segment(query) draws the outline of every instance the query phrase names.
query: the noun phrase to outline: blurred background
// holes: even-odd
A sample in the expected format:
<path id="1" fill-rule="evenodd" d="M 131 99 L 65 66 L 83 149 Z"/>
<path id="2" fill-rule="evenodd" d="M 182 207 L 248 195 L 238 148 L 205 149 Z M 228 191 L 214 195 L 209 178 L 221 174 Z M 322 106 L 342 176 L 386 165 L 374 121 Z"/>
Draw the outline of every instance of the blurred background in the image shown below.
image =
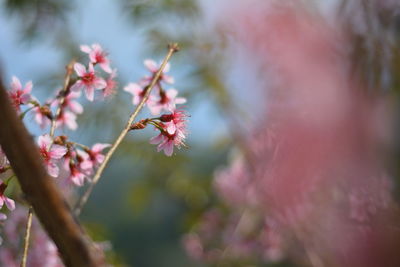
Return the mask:
<path id="1" fill-rule="evenodd" d="M 83 58 L 78 45 L 99 43 L 108 51 L 113 67 L 118 69 L 118 92 L 113 98 L 93 103 L 82 100 L 86 112 L 78 118 L 79 129 L 68 134 L 83 144 L 111 143 L 123 127 L 133 108 L 130 95 L 121 90 L 127 83 L 138 81 L 147 72 L 142 62 L 149 57 L 159 62 L 166 53 L 167 43 L 178 42 L 182 50 L 171 59 L 171 74 L 175 79 L 174 87 L 188 100 L 186 107 L 190 115 L 189 124 L 188 149 L 177 150 L 172 158 L 156 152 L 148 139 L 155 134 L 148 129 L 131 133 L 113 157 L 81 216 L 81 220 L 95 241 L 110 241 L 109 262 L 117 266 L 163 267 L 192 266 L 372 266 L 386 258 L 388 264 L 379 266 L 396 266 L 399 257 L 391 253 L 399 242 L 386 236 L 398 237 L 397 186 L 399 152 L 396 140 L 400 63 L 400 6 L 396 0 L 257 1 L 165 0 L 71 1 L 57 0 L 3 0 L 0 5 L 0 55 L 2 74 L 8 83 L 15 74 L 23 83 L 32 79 L 34 86 L 33 95 L 44 100 L 62 85 L 65 65 L 73 58 Z M 363 257 L 375 247 L 361 248 L 349 241 L 332 240 L 337 233 L 354 233 L 356 241 L 383 244 L 388 254 L 378 252 L 372 261 Z M 334 230 L 326 225 L 326 210 L 340 226 Z M 38 135 L 41 131 L 28 117 L 26 121 L 33 134 Z M 354 260 L 347 255 L 355 250 L 361 255 Z M 370 222 L 369 218 L 378 215 L 386 220 Z M 324 205 L 312 208 L 311 204 L 321 200 Z M 347 220 L 347 209 L 357 226 Z M 391 225 L 390 230 L 382 230 L 381 225 Z M 146 110 L 138 117 L 147 118 Z M 345 242 L 346 252 L 339 251 Z M 323 227 L 310 227 L 313 223 Z"/>

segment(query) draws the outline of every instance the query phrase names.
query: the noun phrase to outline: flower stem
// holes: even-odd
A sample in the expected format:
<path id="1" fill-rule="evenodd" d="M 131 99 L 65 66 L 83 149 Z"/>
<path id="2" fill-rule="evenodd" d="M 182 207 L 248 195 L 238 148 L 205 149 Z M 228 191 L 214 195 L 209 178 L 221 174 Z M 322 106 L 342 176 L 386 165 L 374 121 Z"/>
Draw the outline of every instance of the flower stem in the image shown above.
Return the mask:
<path id="1" fill-rule="evenodd" d="M 151 82 L 148 86 L 145 93 L 144 97 L 130 116 L 124 128 L 109 150 L 105 156 L 104 161 L 102 162 L 88 187 L 78 201 L 75 207 L 74 211 L 77 217 L 80 214 L 90 195 L 94 187 L 98 182 L 107 164 L 117 148 L 120 144 L 129 131 L 133 122 L 145 104 L 153 88 L 159 80 L 161 76 L 163 70 L 173 54 L 179 50 L 178 43 L 174 43 L 169 45 L 169 50 L 161 65 L 159 69 L 154 76 Z"/>
<path id="2" fill-rule="evenodd" d="M 28 218 L 26 227 L 26 231 L 24 239 L 24 246 L 23 255 L 20 267 L 26 267 L 27 258 L 28 254 L 29 243 L 31 227 L 32 223 L 33 211 L 33 209 L 31 205 L 29 208 L 28 214 Z"/>
<path id="3" fill-rule="evenodd" d="M 59 104 L 56 111 L 55 116 L 53 116 L 51 124 L 50 135 L 52 137 L 54 136 L 56 125 L 57 118 L 58 118 L 61 112 L 62 106 L 68 93 L 67 93 L 69 89 L 70 79 L 71 76 L 73 71 L 73 67 L 75 63 L 75 60 L 73 60 L 67 65 L 66 70 L 66 72 L 64 81 L 63 88 L 59 95 L 60 101 L 59 99 Z"/>

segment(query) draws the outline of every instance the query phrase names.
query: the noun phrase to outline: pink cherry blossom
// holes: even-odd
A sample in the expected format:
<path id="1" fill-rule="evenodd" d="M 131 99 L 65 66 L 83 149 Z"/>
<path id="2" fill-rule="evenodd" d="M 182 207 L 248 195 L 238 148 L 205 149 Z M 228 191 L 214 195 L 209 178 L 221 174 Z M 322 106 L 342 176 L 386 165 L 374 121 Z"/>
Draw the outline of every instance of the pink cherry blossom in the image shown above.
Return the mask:
<path id="1" fill-rule="evenodd" d="M 93 145 L 91 149 L 87 149 L 85 152 L 89 155 L 89 157 L 93 164 L 95 166 L 102 163 L 104 161 L 104 157 L 105 157 L 102 153 L 103 150 L 111 146 L 110 144 L 106 144 L 98 143 L 94 145 Z"/>
<path id="2" fill-rule="evenodd" d="M 50 136 L 48 134 L 40 136 L 39 135 L 38 141 L 39 149 L 44 161 L 44 162 L 50 176 L 57 177 L 59 173 L 59 169 L 57 165 L 57 160 L 61 159 L 66 153 L 67 151 L 68 150 L 64 147 L 59 145 L 53 144 L 52 145 L 52 140 Z"/>
<path id="3" fill-rule="evenodd" d="M 162 150 L 164 150 L 165 155 L 170 156 L 174 153 L 173 152 L 174 146 L 180 147 L 185 145 L 184 142 L 186 131 L 186 129 L 182 127 L 179 131 L 175 131 L 175 133 L 173 134 L 169 134 L 166 129 L 164 124 L 164 130 L 157 136 L 150 139 L 150 143 L 153 144 L 158 144 L 157 151 L 159 152 Z"/>
<path id="4" fill-rule="evenodd" d="M 110 62 L 108 58 L 107 59 L 107 54 L 102 48 L 99 44 L 94 44 L 90 47 L 87 45 L 81 45 L 80 48 L 82 52 L 89 54 L 89 58 L 91 63 L 94 64 L 99 64 L 100 66 L 104 71 L 108 73 L 112 73 L 112 70 L 110 66 Z"/>
<path id="5" fill-rule="evenodd" d="M 146 91 L 145 90 L 145 89 L 138 84 L 136 83 L 130 83 L 126 86 L 125 86 L 123 90 L 133 95 L 132 103 L 135 105 L 137 105 L 140 103 L 144 96 Z M 147 102 L 149 102 L 148 100 Z"/>
<path id="6" fill-rule="evenodd" d="M 7 185 L 1 181 L 0 182 L 0 209 L 2 208 L 5 203 L 7 207 L 10 211 L 11 211 L 15 209 L 15 204 L 14 200 L 13 200 L 9 198 L 4 195 L 4 192 L 7 187 Z"/>
<path id="7" fill-rule="evenodd" d="M 56 121 L 56 127 L 59 127 L 68 126 L 66 127 L 72 130 L 76 130 L 78 127 L 77 123 L 76 122 L 76 115 L 73 113 L 69 111 L 61 111 L 61 112 Z"/>
<path id="8" fill-rule="evenodd" d="M 149 108 L 153 115 L 158 115 L 163 109 L 167 111 L 173 110 L 176 108 L 176 104 L 182 104 L 186 103 L 186 99 L 182 97 L 177 97 L 178 93 L 179 92 L 175 89 L 168 89 L 170 90 L 164 91 L 160 90 L 160 97 L 148 103 Z"/>
<path id="9" fill-rule="evenodd" d="M 31 96 L 30 94 L 33 85 L 31 81 L 30 81 L 26 83 L 24 88 L 23 89 L 20 81 L 17 77 L 13 76 L 12 79 L 11 87 L 11 91 L 9 91 L 9 95 L 13 103 L 14 107 L 18 110 L 20 110 L 20 105 L 25 104 L 29 104 L 27 103 L 31 100 Z"/>
<path id="10" fill-rule="evenodd" d="M 65 98 L 62 107 L 63 109 L 67 108 L 71 111 L 76 114 L 82 114 L 83 112 L 83 108 L 81 104 L 74 99 L 76 99 L 80 98 L 81 94 L 81 91 L 70 91 L 66 97 Z M 57 99 L 51 103 L 52 107 L 59 105 L 60 101 Z"/>
<path id="11" fill-rule="evenodd" d="M 94 90 L 97 89 L 99 90 L 105 88 L 107 85 L 106 81 L 102 78 L 95 75 L 94 69 L 92 64 L 89 64 L 89 67 L 87 71 L 85 67 L 85 66 L 79 63 L 75 63 L 74 67 L 75 71 L 80 78 L 71 88 L 71 91 L 80 91 L 81 89 L 85 89 L 86 96 L 89 101 L 93 101 L 94 99 Z"/>
<path id="12" fill-rule="evenodd" d="M 103 90 L 103 97 L 109 97 L 116 93 L 117 84 L 118 85 L 115 79 L 117 75 L 117 70 L 115 69 L 114 68 L 106 81 L 106 86 Z"/>
<path id="13" fill-rule="evenodd" d="M 149 59 L 144 60 L 144 64 L 150 72 L 154 75 L 159 69 L 161 65 L 161 64 L 162 63 L 158 64 L 153 60 Z M 171 76 L 164 74 L 170 71 L 170 63 L 167 63 L 161 75 L 160 80 L 169 84 L 173 84 L 174 82 L 174 78 Z M 152 77 L 147 76 L 146 78 L 145 76 L 145 80 L 150 81 L 151 81 Z"/>
<path id="14" fill-rule="evenodd" d="M 165 123 L 164 124 L 168 133 L 173 135 L 176 131 L 183 132 L 184 132 L 186 128 L 186 119 L 188 116 L 185 111 L 181 109 L 178 109 L 169 114 L 165 114 L 160 117 L 160 120 Z"/>
<path id="15" fill-rule="evenodd" d="M 34 107 L 32 111 L 34 112 L 34 118 L 36 122 L 42 129 L 46 127 L 51 124 L 51 121 L 48 116 L 49 115 L 47 111 L 48 111 L 48 109 L 41 107 L 37 106 L 39 107 Z"/>
<path id="16" fill-rule="evenodd" d="M 85 174 L 79 169 L 77 165 L 72 163 L 69 167 L 70 173 L 69 179 L 76 185 L 79 186 L 83 186 L 85 178 L 86 178 Z"/>

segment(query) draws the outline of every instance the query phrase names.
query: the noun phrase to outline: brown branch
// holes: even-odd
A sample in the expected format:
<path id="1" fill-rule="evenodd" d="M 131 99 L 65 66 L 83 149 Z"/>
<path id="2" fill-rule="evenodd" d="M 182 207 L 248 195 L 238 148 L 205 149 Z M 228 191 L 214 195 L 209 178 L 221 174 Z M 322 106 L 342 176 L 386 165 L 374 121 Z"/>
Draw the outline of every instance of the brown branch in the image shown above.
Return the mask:
<path id="1" fill-rule="evenodd" d="M 57 246 L 63 261 L 66 266 L 101 266 L 103 258 L 101 254 L 97 251 L 97 256 L 89 239 L 72 214 L 71 210 L 54 183 L 51 177 L 49 177 L 44 167 L 39 151 L 32 138 L 17 115 L 11 104 L 7 93 L 0 78 L 0 143 L 7 157 L 18 180 L 22 190 L 25 195 L 27 200 L 32 206 L 36 215 L 51 238 Z"/>

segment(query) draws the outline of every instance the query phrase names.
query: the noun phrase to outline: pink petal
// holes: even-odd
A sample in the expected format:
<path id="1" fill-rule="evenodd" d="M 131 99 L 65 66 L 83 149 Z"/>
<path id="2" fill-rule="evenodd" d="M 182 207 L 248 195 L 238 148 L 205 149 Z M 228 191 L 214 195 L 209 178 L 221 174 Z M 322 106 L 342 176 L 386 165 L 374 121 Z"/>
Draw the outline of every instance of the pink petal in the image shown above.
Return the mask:
<path id="1" fill-rule="evenodd" d="M 163 141 L 164 137 L 162 134 L 158 134 L 160 135 L 154 137 L 150 139 L 150 144 L 158 144 Z"/>
<path id="2" fill-rule="evenodd" d="M 102 63 L 99 64 L 102 69 L 106 72 L 108 73 L 112 73 L 112 69 L 111 69 L 110 64 L 107 59 L 106 62 Z"/>
<path id="3" fill-rule="evenodd" d="M 67 150 L 64 146 L 56 145 L 53 144 L 50 151 L 50 155 L 52 159 L 59 159 L 63 157 L 66 154 Z"/>
<path id="4" fill-rule="evenodd" d="M 172 135 L 173 134 L 176 132 L 176 126 L 174 122 L 170 122 L 168 123 L 167 132 Z"/>
<path id="5" fill-rule="evenodd" d="M 96 43 L 92 45 L 93 50 L 99 53 L 102 53 L 103 50 L 101 46 L 99 45 L 101 44 Z"/>
<path id="6" fill-rule="evenodd" d="M 52 145 L 52 140 L 50 136 L 47 134 L 43 135 L 42 135 L 38 137 L 38 143 L 39 147 L 44 148 L 47 150 L 49 150 L 51 143 Z"/>
<path id="7" fill-rule="evenodd" d="M 58 177 L 59 171 L 59 169 L 55 163 L 51 162 L 50 161 L 47 165 L 47 169 L 50 176 L 55 177 L 55 178 Z"/>
<path id="8" fill-rule="evenodd" d="M 99 165 L 100 164 L 104 161 L 105 156 L 101 154 L 98 154 L 96 157 L 96 161 Z"/>
<path id="9" fill-rule="evenodd" d="M 72 85 L 70 89 L 72 89 L 70 90 L 74 92 L 78 92 L 84 87 L 84 83 L 80 80 L 77 81 Z"/>
<path id="10" fill-rule="evenodd" d="M 89 58 L 91 63 L 96 63 L 97 60 L 96 59 L 97 52 L 93 50 L 89 53 Z"/>
<path id="11" fill-rule="evenodd" d="M 81 45 L 80 48 L 81 51 L 85 53 L 90 53 L 91 52 L 91 48 L 87 45 Z"/>
<path id="12" fill-rule="evenodd" d="M 93 86 L 87 86 L 85 89 L 85 93 L 87 98 L 89 101 L 93 101 L 94 99 L 94 90 Z"/>
<path id="13" fill-rule="evenodd" d="M 176 98 L 175 99 L 175 103 L 178 104 L 183 104 L 187 102 L 186 98 L 180 97 Z"/>
<path id="14" fill-rule="evenodd" d="M 74 65 L 74 69 L 79 77 L 82 77 L 86 72 L 86 70 L 85 66 L 80 63 L 75 63 Z"/>
<path id="15" fill-rule="evenodd" d="M 150 71 L 154 73 L 158 71 L 158 67 L 157 63 L 153 60 L 149 59 L 146 59 L 144 62 L 144 64 Z"/>
<path id="16" fill-rule="evenodd" d="M 148 105 L 148 107 L 150 110 L 153 116 L 154 115 L 158 115 L 160 114 L 163 107 L 162 105 L 155 103 L 157 104 Z"/>
<path id="17" fill-rule="evenodd" d="M 93 73 L 94 71 L 94 67 L 92 63 L 89 63 L 88 70 L 89 72 Z"/>
<path id="18" fill-rule="evenodd" d="M 5 203 L 7 207 L 10 211 L 13 211 L 15 208 L 15 204 L 14 200 L 13 200 L 9 198 L 5 197 Z"/>
<path id="19" fill-rule="evenodd" d="M 82 186 L 84 182 L 84 175 L 81 173 L 79 173 L 71 177 L 72 182 L 76 185 L 78 186 Z"/>
<path id="20" fill-rule="evenodd" d="M 78 102 L 74 101 L 70 101 L 69 103 L 69 107 L 74 113 L 79 114 L 83 113 L 83 109 L 82 105 Z"/>
<path id="21" fill-rule="evenodd" d="M 107 85 L 106 81 L 102 78 L 98 77 L 94 80 L 94 87 L 99 90 L 100 89 L 104 89 Z"/>
<path id="22" fill-rule="evenodd" d="M 167 142 L 167 143 L 164 148 L 164 151 L 165 155 L 170 156 L 173 154 L 174 146 L 173 142 Z"/>
<path id="23" fill-rule="evenodd" d="M 178 91 L 175 89 L 170 89 L 166 91 L 166 94 L 168 98 L 173 99 L 178 95 Z"/>
<path id="24" fill-rule="evenodd" d="M 175 81 L 173 77 L 169 75 L 165 75 L 165 74 L 161 77 L 163 77 L 163 81 L 169 84 L 173 84 Z"/>
<path id="25" fill-rule="evenodd" d="M 0 214 L 0 220 L 4 220 L 3 221 L 7 219 L 7 216 L 5 214 L 1 213 Z"/>
<path id="26" fill-rule="evenodd" d="M 13 75 L 12 80 L 11 86 L 14 91 L 19 90 L 23 89 L 22 88 L 22 86 L 19 79 L 15 76 L 14 77 Z"/>
<path id="27" fill-rule="evenodd" d="M 111 146 L 110 144 L 98 143 L 94 145 L 93 146 L 91 150 L 96 153 L 101 152 L 102 150 Z"/>
<path id="28" fill-rule="evenodd" d="M 132 94 L 133 95 L 139 95 L 143 90 L 138 84 L 134 83 L 129 83 L 128 85 L 123 88 L 123 90 L 127 92 Z"/>
<path id="29" fill-rule="evenodd" d="M 93 163 L 91 161 L 87 160 L 86 160 L 82 162 L 81 162 L 79 166 L 84 170 L 89 170 L 93 168 Z"/>
<path id="30" fill-rule="evenodd" d="M 33 85 L 32 81 L 28 81 L 25 86 L 24 90 L 24 94 L 25 93 L 27 94 L 31 92 Z"/>
<path id="31" fill-rule="evenodd" d="M 5 197 L 6 196 L 2 195 L 0 197 L 0 210 L 2 208 L 4 204 Z"/>
<path id="32" fill-rule="evenodd" d="M 66 111 L 64 114 L 65 119 L 65 123 L 69 129 L 74 130 L 75 130 L 79 127 L 78 126 L 76 122 L 76 115 L 73 113 Z"/>

